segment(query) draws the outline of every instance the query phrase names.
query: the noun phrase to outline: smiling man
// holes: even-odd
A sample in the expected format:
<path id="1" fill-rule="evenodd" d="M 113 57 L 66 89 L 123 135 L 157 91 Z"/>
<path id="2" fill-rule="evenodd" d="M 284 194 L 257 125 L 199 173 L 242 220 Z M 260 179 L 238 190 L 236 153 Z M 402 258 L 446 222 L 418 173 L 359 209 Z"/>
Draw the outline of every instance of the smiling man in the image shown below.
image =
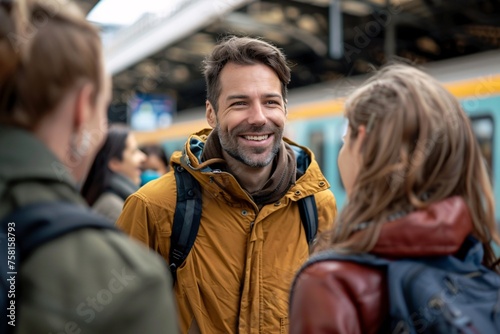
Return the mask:
<path id="1" fill-rule="evenodd" d="M 150 246 L 169 262 L 172 232 L 177 200 L 176 169 L 190 174 L 200 186 L 202 207 L 199 229 L 193 246 L 185 260 L 176 272 L 175 293 L 178 305 L 182 333 L 288 333 L 288 293 L 294 273 L 309 256 L 309 247 L 299 208 L 299 200 L 313 195 L 317 206 L 318 232 L 328 229 L 334 221 L 337 211 L 334 197 L 310 150 L 282 137 L 287 113 L 286 107 L 287 85 L 290 80 L 290 70 L 281 51 L 268 43 L 259 39 L 232 36 L 221 41 L 204 61 L 204 71 L 207 87 L 206 116 L 211 129 L 205 129 L 190 136 L 181 152 L 175 152 L 170 159 L 175 167 L 165 176 L 146 185 L 128 199 L 117 224 L 129 234 Z"/>

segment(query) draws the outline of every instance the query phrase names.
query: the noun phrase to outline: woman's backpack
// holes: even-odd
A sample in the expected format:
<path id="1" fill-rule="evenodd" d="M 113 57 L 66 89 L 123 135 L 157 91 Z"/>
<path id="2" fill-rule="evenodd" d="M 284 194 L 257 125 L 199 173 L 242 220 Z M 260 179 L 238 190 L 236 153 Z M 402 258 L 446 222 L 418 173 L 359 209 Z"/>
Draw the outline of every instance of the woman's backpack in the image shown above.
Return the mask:
<path id="1" fill-rule="evenodd" d="M 500 275 L 490 270 L 481 264 L 483 253 L 482 244 L 469 236 L 463 245 L 459 254 L 463 254 L 460 258 L 452 256 L 390 260 L 381 258 L 370 254 L 340 254 L 333 251 L 326 251 L 313 255 L 300 269 L 293 283 L 290 300 L 292 302 L 295 283 L 298 275 L 306 268 L 315 263 L 323 261 L 347 261 L 369 266 L 374 266 L 386 271 L 389 296 L 389 318 L 387 322 L 389 328 L 384 329 L 384 333 L 402 334 L 433 333 L 453 334 L 457 333 L 478 334 L 500 333 Z"/>

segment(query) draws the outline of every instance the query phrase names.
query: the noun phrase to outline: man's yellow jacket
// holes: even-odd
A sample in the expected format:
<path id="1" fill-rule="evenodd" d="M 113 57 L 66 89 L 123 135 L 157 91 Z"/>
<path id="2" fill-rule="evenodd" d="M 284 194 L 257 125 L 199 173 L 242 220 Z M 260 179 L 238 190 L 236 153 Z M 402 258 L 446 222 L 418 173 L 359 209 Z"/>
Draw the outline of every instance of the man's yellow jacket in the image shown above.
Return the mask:
<path id="1" fill-rule="evenodd" d="M 311 151 L 285 139 L 288 144 L 295 147 L 297 161 L 310 161 L 309 166 L 296 166 L 305 172 L 279 201 L 259 208 L 231 174 L 208 167 L 198 169 L 201 149 L 209 131 L 200 131 L 189 138 L 182 152 L 175 152 L 171 158 L 171 163 L 181 165 L 196 178 L 202 188 L 202 215 L 197 238 L 185 262 L 177 271 L 177 281 L 174 287 L 182 333 L 288 333 L 288 301 L 291 282 L 296 271 L 309 256 L 309 248 L 301 220 L 297 201 L 304 197 L 314 194 L 318 211 L 318 233 L 332 226 L 337 212 L 335 198 Z M 170 239 L 176 204 L 176 184 L 174 172 L 170 171 L 162 177 L 147 184 L 128 198 L 117 224 L 130 235 L 148 245 L 169 261 Z M 303 159 L 299 155 L 307 155 L 309 159 Z"/>

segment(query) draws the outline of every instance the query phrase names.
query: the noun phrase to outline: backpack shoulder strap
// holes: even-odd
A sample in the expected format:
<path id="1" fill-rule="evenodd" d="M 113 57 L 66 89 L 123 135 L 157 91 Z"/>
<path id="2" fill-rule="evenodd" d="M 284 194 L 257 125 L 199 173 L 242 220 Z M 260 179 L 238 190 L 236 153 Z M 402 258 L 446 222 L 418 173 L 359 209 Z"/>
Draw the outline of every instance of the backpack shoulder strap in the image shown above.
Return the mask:
<path id="1" fill-rule="evenodd" d="M 84 228 L 92 228 L 118 230 L 111 222 L 85 207 L 66 202 L 44 202 L 27 205 L 17 209 L 0 220 L 0 256 L 4 259 L 0 262 L 2 295 L 0 301 L 5 320 L 7 307 L 14 301 L 19 294 L 20 287 L 16 287 L 16 295 L 6 292 L 11 288 L 8 286 L 16 283 L 21 261 L 25 261 L 34 250 L 43 244 L 76 230 Z M 13 326 L 9 325 L 4 321 L 2 332 L 9 333 L 13 330 Z"/>
<path id="2" fill-rule="evenodd" d="M 65 202 L 47 202 L 27 205 L 16 210 L 1 220 L 1 235 L 7 237 L 6 241 L 12 240 L 19 252 L 15 258 L 26 258 L 31 252 L 44 243 L 78 229 L 85 228 L 93 228 L 118 230 L 112 223 L 105 218 L 93 212 L 88 208 L 71 203 Z"/>
<path id="3" fill-rule="evenodd" d="M 347 254 L 340 253 L 334 250 L 327 250 L 315 254 L 310 257 L 303 265 L 299 271 L 303 270 L 309 266 L 315 263 L 325 261 L 344 261 L 353 262 L 364 265 L 375 266 L 379 267 L 388 265 L 395 261 L 388 260 L 369 253 Z"/>
<path id="4" fill-rule="evenodd" d="M 376 256 L 372 254 L 367 253 L 355 254 L 345 254 L 337 252 L 333 250 L 327 250 L 312 255 L 301 267 L 296 273 L 296 277 L 303 271 L 310 266 L 316 263 L 326 261 L 345 261 L 357 263 L 363 265 L 381 267 L 387 267 L 393 261 L 382 258 Z"/>
<path id="5" fill-rule="evenodd" d="M 315 199 L 314 195 L 311 195 L 303 198 L 298 201 L 301 219 L 306 235 L 307 241 L 309 245 L 313 242 L 316 236 L 318 227 L 318 219 L 317 208 Z"/>
<path id="6" fill-rule="evenodd" d="M 388 266 L 393 261 L 382 258 L 376 256 L 371 254 L 366 253 L 358 254 L 345 254 L 339 253 L 333 250 L 327 250 L 312 255 L 300 268 L 296 273 L 291 286 L 290 297 L 290 306 L 292 300 L 297 280 L 300 275 L 305 269 L 314 264 L 319 262 L 328 261 L 344 261 L 353 262 L 364 265 L 370 266 L 374 266 L 383 268 Z"/>
<path id="7" fill-rule="evenodd" d="M 195 241 L 198 231 L 200 223 L 202 207 L 202 199 L 200 186 L 196 179 L 180 165 L 174 165 L 174 173 L 176 181 L 177 195 L 177 200 L 172 229 L 172 233 L 170 243 L 169 266 L 171 271 L 174 284 L 176 280 L 176 270 L 186 259 Z"/>
<path id="8" fill-rule="evenodd" d="M 186 259 L 196 239 L 201 218 L 202 203 L 201 192 L 199 184 L 181 165 L 175 165 L 174 170 L 177 192 L 177 201 L 172 230 L 169 260 L 171 273 L 175 285 L 176 277 L 176 270 Z M 313 194 L 298 201 L 301 218 L 306 234 L 306 237 L 309 244 L 313 241 L 316 235 L 318 226 L 317 208 L 314 196 Z"/>

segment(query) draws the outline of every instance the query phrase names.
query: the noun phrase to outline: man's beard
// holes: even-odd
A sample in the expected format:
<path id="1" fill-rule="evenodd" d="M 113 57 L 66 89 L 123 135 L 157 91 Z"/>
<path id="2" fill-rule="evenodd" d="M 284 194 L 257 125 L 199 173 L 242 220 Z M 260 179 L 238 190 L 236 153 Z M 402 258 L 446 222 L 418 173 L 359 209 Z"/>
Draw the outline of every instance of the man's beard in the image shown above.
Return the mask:
<path id="1" fill-rule="evenodd" d="M 240 125 L 232 131 L 237 135 L 230 135 L 229 133 L 222 131 L 217 124 L 216 129 L 218 133 L 220 143 L 223 150 L 236 160 L 252 168 L 260 168 L 268 166 L 273 161 L 281 146 L 283 135 L 283 129 L 275 127 L 261 127 Z M 268 150 L 268 147 L 263 148 L 259 147 L 255 148 L 248 148 L 239 146 L 238 143 L 239 133 L 272 133 L 274 136 L 274 140 L 271 151 L 267 156 L 261 157 L 251 157 L 256 154 L 260 155 Z M 251 152 L 245 152 L 251 149 Z"/>

